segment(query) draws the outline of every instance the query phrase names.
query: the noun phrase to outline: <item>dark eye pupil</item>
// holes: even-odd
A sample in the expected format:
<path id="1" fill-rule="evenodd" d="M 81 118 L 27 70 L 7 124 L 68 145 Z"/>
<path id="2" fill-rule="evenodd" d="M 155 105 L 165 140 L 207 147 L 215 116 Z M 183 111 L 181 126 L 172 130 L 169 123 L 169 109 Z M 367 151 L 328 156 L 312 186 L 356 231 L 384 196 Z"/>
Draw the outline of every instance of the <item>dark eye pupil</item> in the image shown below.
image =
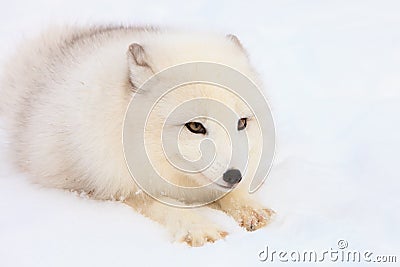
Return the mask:
<path id="1" fill-rule="evenodd" d="M 239 120 L 238 123 L 238 129 L 239 131 L 245 129 L 247 125 L 247 118 L 243 118 Z"/>

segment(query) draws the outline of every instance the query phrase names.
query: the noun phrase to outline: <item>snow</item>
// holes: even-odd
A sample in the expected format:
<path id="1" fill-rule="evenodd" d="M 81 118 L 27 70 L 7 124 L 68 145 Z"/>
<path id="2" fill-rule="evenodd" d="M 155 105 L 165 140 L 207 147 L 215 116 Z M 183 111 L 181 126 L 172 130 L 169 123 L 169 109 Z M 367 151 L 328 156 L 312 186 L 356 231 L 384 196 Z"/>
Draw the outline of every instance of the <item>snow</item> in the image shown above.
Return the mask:
<path id="1" fill-rule="evenodd" d="M 180 243 L 172 243 L 165 229 L 118 202 L 98 202 L 76 193 L 44 188 L 30 183 L 28 177 L 13 170 L 4 152 L 7 141 L 5 132 L 0 132 L 0 266 L 149 266 L 165 264 L 179 266 L 251 266 L 272 264 L 258 261 L 258 254 L 267 244 L 270 249 L 323 251 L 337 246 L 338 239 L 346 240 L 351 250 L 368 250 L 380 255 L 395 255 L 400 262 L 400 199 L 399 195 L 400 181 L 398 166 L 400 146 L 400 15 L 400 3 L 396 1 L 242 1 L 109 1 L 47 0 L 2 2 L 0 12 L 0 58 L 2 63 L 22 37 L 34 35 L 49 24 L 59 23 L 116 22 L 165 25 L 182 28 L 202 28 L 236 34 L 247 48 L 266 85 L 265 91 L 273 110 L 277 131 L 277 151 L 275 164 L 265 184 L 258 193 L 266 205 L 274 209 L 278 215 L 272 224 L 259 231 L 248 233 L 236 226 L 233 220 L 216 211 L 200 210 L 227 228 L 230 234 L 225 240 L 199 248 L 190 248 Z M 344 266 L 362 266 L 363 263 L 345 263 Z M 343 264 L 325 261 L 322 266 Z M 306 263 L 293 263 L 294 266 L 310 266 Z M 288 265 L 274 261 L 273 266 Z"/>

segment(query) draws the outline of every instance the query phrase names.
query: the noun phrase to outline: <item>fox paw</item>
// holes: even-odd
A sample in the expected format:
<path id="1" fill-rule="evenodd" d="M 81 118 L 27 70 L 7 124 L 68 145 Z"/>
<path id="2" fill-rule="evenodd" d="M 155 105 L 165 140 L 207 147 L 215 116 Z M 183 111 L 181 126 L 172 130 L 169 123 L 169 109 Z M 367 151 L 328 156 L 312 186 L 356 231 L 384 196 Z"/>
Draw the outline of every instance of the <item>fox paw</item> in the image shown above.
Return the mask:
<path id="1" fill-rule="evenodd" d="M 177 241 L 186 243 L 190 246 L 196 247 L 205 245 L 207 243 L 212 243 L 218 240 L 227 237 L 228 233 L 224 231 L 219 229 L 214 225 L 207 225 L 198 224 L 194 225 L 190 225 L 187 229 L 183 229 L 177 233 L 175 237 Z"/>
<path id="2" fill-rule="evenodd" d="M 241 227 L 243 227 L 248 231 L 254 231 L 267 225 L 268 224 L 275 213 L 273 210 L 266 208 L 258 209 L 254 209 L 250 207 L 245 207 L 241 209 L 240 209 L 234 217 Z"/>

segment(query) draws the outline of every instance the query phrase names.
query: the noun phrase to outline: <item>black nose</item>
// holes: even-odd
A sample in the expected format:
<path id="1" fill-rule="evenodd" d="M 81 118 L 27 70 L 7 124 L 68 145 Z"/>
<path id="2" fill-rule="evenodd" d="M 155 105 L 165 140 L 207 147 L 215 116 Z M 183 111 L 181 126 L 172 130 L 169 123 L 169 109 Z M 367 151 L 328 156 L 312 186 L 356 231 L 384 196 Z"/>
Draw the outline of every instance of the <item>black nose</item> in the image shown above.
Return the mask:
<path id="1" fill-rule="evenodd" d="M 235 169 L 231 169 L 227 171 L 223 174 L 223 180 L 228 183 L 231 184 L 235 184 L 240 182 L 242 178 L 241 172 L 239 170 Z"/>

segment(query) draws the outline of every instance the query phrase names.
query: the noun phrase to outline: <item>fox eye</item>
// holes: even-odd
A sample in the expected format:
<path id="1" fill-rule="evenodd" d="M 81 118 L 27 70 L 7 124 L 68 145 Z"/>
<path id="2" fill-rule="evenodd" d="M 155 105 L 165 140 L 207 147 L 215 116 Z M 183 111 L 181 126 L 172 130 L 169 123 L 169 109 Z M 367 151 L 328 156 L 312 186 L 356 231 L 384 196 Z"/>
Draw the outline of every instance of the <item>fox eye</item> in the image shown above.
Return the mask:
<path id="1" fill-rule="evenodd" d="M 245 129 L 247 125 L 247 118 L 242 118 L 238 120 L 238 127 L 237 127 L 239 131 Z"/>
<path id="2" fill-rule="evenodd" d="M 193 133 L 200 134 L 206 134 L 206 130 L 204 126 L 201 123 L 197 122 L 189 122 L 184 125 Z"/>

